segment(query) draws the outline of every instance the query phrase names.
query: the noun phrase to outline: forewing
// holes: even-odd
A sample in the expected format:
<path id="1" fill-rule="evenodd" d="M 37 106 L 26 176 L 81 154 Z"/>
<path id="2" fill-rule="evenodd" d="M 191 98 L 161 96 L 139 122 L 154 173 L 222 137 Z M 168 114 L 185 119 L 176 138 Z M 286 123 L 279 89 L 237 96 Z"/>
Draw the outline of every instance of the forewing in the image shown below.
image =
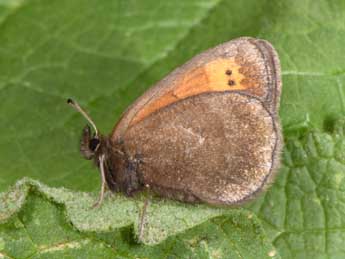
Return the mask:
<path id="1" fill-rule="evenodd" d="M 239 91 L 254 96 L 272 113 L 276 113 L 279 105 L 279 99 L 281 90 L 280 69 L 279 61 L 276 53 L 271 44 L 266 41 L 247 37 L 233 40 L 206 51 L 196 56 L 187 63 L 174 71 L 150 89 L 131 106 L 126 111 L 119 122 L 115 127 L 111 135 L 112 141 L 118 141 L 125 132 L 127 128 L 145 119 L 151 114 L 171 104 L 189 97 L 205 93 L 231 91 Z"/>

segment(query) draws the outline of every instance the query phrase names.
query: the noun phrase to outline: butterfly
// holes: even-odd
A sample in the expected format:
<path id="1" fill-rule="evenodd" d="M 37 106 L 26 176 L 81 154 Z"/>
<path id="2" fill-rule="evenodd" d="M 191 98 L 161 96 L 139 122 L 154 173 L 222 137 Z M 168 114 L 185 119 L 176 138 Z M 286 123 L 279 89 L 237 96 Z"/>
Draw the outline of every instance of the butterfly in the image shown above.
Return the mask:
<path id="1" fill-rule="evenodd" d="M 87 125 L 83 130 L 80 149 L 85 159 L 94 160 L 100 171 L 101 179 L 101 191 L 96 206 L 101 205 L 106 188 L 114 192 L 121 192 L 128 196 L 147 189 L 163 197 L 190 203 L 202 202 L 214 205 L 238 205 L 250 200 L 265 189 L 272 181 L 279 167 L 282 138 L 278 113 L 282 86 L 281 81 L 280 63 L 277 53 L 271 44 L 264 40 L 247 37 L 241 37 L 219 45 L 203 52 L 172 72 L 148 90 L 125 111 L 111 133 L 107 136 L 100 134 L 92 119 L 74 100 L 68 98 L 68 103 L 81 113 L 91 125 L 94 131 Z"/>

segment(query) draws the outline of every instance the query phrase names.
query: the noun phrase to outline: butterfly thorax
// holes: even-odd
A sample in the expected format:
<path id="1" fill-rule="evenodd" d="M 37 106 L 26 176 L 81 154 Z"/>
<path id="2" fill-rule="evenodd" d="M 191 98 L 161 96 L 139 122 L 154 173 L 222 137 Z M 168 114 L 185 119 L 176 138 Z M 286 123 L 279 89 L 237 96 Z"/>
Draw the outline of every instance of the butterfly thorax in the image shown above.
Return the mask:
<path id="1" fill-rule="evenodd" d="M 140 162 L 139 159 L 130 157 L 124 150 L 123 143 L 119 142 L 115 143 L 110 140 L 110 138 L 103 136 L 101 139 L 101 144 L 99 152 L 99 155 L 104 154 L 105 158 L 104 166 L 106 183 L 109 189 L 114 192 L 121 192 L 128 196 L 132 196 L 135 192 L 140 190 L 144 187 L 140 180 L 139 167 Z M 100 167 L 99 160 L 95 158 L 95 162 L 98 167 Z"/>

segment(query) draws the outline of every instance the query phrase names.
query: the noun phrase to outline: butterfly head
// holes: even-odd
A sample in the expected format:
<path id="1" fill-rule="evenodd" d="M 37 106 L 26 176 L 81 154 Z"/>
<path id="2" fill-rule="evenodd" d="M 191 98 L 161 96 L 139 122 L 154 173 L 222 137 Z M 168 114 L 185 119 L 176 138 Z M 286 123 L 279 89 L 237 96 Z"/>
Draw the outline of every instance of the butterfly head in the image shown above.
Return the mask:
<path id="1" fill-rule="evenodd" d="M 70 105 L 80 113 L 84 116 L 91 125 L 94 131 L 93 133 L 89 125 L 85 126 L 83 130 L 80 145 L 80 151 L 84 158 L 89 160 L 92 159 L 98 160 L 98 157 L 105 153 L 103 148 L 102 148 L 105 144 L 106 138 L 100 135 L 98 130 L 95 124 L 88 114 L 80 107 L 78 103 L 71 99 L 68 99 L 67 102 Z"/>

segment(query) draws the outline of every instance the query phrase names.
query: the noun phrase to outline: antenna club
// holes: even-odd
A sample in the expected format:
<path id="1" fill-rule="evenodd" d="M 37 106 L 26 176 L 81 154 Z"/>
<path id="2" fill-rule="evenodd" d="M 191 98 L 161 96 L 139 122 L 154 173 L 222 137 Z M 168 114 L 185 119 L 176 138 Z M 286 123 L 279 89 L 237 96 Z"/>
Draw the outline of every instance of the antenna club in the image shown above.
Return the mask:
<path id="1" fill-rule="evenodd" d="M 67 101 L 68 104 L 75 104 L 75 102 L 70 98 L 68 98 Z"/>

